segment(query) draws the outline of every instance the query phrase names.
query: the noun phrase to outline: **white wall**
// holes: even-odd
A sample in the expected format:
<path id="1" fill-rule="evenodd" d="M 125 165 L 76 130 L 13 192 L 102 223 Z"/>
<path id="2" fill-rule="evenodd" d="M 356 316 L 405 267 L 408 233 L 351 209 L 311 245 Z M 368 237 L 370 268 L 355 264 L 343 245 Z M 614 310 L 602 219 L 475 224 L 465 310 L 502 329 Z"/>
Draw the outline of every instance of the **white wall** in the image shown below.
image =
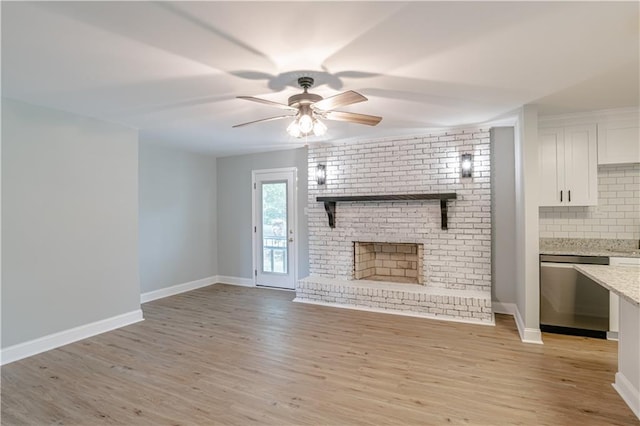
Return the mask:
<path id="1" fill-rule="evenodd" d="M 216 187 L 216 158 L 161 146 L 147 141 L 139 143 L 139 256 L 141 293 L 145 293 L 210 277 L 217 275 Z"/>
<path id="2" fill-rule="evenodd" d="M 2 349 L 82 325 L 140 310 L 137 249 L 138 220 L 137 131 L 88 118 L 10 100 L 2 99 Z"/>
<path id="3" fill-rule="evenodd" d="M 298 241 L 298 276 L 302 278 L 308 275 L 308 240 L 307 217 L 304 210 L 307 205 L 307 147 L 289 150 L 218 158 L 217 167 L 218 196 L 217 200 L 218 252 L 218 274 L 222 276 L 249 279 L 253 280 L 252 267 L 252 240 L 251 229 L 252 225 L 251 210 L 252 203 L 251 170 L 291 167 L 297 167 L 298 187 L 297 205 Z"/>
<path id="4" fill-rule="evenodd" d="M 571 207 L 567 206 L 551 207 L 540 207 L 540 238 L 587 238 L 610 239 L 640 239 L 640 164 L 602 165 L 598 167 L 598 206 Z"/>
<path id="5" fill-rule="evenodd" d="M 515 216 L 515 176 L 514 127 L 499 127 L 491 129 L 491 153 L 492 223 L 492 301 L 501 303 L 516 304 L 516 242 L 514 237 L 516 233 Z"/>
<path id="6" fill-rule="evenodd" d="M 539 191 L 538 117 L 537 108 L 533 105 L 525 105 L 520 111 L 516 131 L 515 158 L 516 167 L 515 180 L 516 202 L 516 303 L 518 311 L 516 318 L 518 322 L 522 341 L 541 343 L 541 334 L 539 328 L 539 264 L 538 201 Z"/>

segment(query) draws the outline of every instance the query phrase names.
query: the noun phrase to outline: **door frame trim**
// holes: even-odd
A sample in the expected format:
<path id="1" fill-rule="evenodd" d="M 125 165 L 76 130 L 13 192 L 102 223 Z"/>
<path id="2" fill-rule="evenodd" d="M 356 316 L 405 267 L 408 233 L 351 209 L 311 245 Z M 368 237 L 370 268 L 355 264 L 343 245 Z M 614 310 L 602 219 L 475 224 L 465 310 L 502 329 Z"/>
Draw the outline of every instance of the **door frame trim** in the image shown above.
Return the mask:
<path id="1" fill-rule="evenodd" d="M 295 244 L 294 245 L 294 250 L 291 250 L 289 262 L 289 268 L 294 280 L 294 288 L 291 290 L 295 290 L 295 286 L 298 280 L 298 210 L 297 200 L 298 190 L 298 171 L 297 167 L 287 167 L 283 168 L 263 169 L 252 170 L 251 175 L 252 213 L 251 229 L 252 241 L 251 245 L 252 255 L 252 280 L 255 286 L 259 286 L 257 283 L 257 270 L 258 266 L 257 251 L 257 233 L 253 230 L 257 229 L 257 210 L 256 201 L 257 181 L 256 177 L 260 174 L 273 173 L 280 173 L 284 172 L 293 174 L 292 196 L 293 204 L 292 208 L 293 214 L 293 222 L 292 227 L 294 231 Z"/>

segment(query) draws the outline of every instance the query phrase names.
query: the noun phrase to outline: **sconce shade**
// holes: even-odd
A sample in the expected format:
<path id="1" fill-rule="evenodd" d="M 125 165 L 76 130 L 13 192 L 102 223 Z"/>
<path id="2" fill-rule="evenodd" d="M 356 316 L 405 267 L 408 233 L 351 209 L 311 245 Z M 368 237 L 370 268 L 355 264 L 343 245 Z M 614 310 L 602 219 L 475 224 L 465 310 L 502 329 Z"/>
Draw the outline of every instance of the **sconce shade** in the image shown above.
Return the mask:
<path id="1" fill-rule="evenodd" d="M 316 176 L 317 184 L 320 185 L 324 185 L 326 182 L 326 166 L 323 164 L 318 164 L 316 168 Z"/>
<path id="2" fill-rule="evenodd" d="M 462 154 L 461 157 L 461 176 L 464 178 L 468 178 L 472 177 L 473 167 L 473 158 L 472 154 Z"/>

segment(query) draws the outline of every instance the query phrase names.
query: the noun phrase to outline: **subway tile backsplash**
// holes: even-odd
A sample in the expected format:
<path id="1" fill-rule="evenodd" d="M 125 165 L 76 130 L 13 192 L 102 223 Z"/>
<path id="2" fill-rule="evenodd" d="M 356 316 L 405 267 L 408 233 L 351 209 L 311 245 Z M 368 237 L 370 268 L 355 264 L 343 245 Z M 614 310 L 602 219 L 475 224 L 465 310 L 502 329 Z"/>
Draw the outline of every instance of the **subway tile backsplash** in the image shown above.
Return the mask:
<path id="1" fill-rule="evenodd" d="M 614 239 L 640 239 L 640 163 L 619 165 L 603 165 L 598 167 L 598 205 L 586 207 L 540 207 L 539 230 L 540 238 L 591 238 Z"/>

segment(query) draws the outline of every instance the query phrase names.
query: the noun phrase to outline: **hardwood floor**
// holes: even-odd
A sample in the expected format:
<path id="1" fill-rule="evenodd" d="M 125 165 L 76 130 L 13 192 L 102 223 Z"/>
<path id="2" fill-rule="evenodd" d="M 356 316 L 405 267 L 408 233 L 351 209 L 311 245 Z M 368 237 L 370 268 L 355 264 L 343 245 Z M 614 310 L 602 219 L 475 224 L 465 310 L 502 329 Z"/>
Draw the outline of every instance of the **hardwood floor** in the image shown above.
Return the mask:
<path id="1" fill-rule="evenodd" d="M 521 344 L 512 317 L 496 315 L 496 327 L 462 324 L 293 303 L 294 293 L 229 286 L 220 284 L 143 305 L 145 321 L 4 366 L 2 370 L 2 424 L 159 425 L 216 424 L 333 425 L 369 424 L 578 425 L 635 425 L 640 424 L 612 387 L 617 364 L 617 344 L 610 341 L 544 334 L 545 345 Z"/>

